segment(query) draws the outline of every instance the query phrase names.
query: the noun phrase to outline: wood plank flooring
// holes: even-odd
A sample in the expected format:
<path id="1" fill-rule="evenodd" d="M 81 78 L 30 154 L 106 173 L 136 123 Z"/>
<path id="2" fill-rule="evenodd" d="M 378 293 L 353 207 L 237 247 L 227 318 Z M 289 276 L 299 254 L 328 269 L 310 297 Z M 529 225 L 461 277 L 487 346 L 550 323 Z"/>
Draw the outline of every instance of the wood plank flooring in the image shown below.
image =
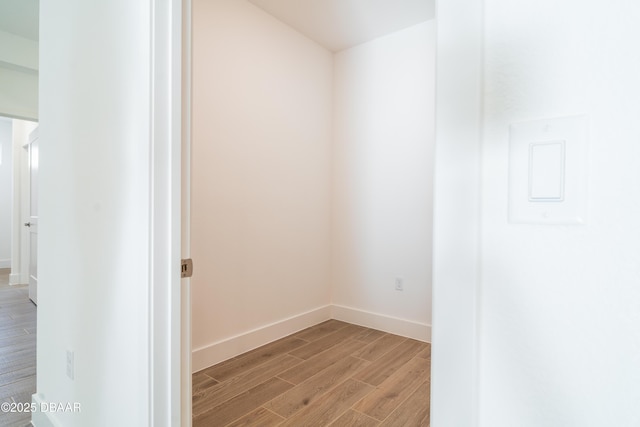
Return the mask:
<path id="1" fill-rule="evenodd" d="M 0 403 L 7 402 L 17 402 L 30 403 L 32 394 L 36 392 L 36 306 L 28 299 L 28 286 L 9 286 L 9 269 L 0 269 Z M 0 426 L 30 426 L 30 414 L 20 413 L 0 413 Z"/>
<path id="2" fill-rule="evenodd" d="M 330 320 L 193 374 L 193 427 L 249 426 L 262 427 L 276 426 L 289 427 L 343 427 L 428 427 L 430 423 L 430 371 L 431 349 L 430 344 L 334 320 Z"/>

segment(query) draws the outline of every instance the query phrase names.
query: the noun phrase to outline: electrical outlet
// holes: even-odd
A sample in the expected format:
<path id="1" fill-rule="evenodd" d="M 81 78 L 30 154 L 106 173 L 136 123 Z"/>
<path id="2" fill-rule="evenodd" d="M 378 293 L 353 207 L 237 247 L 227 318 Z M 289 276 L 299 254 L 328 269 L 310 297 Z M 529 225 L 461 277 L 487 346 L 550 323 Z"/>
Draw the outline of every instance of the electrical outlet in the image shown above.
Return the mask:
<path id="1" fill-rule="evenodd" d="M 74 380 L 74 352 L 70 350 L 67 350 L 66 357 L 66 373 L 68 377 L 72 380 Z"/>
<path id="2" fill-rule="evenodd" d="M 403 278 L 399 277 L 396 277 L 395 280 L 395 289 L 399 291 L 403 291 Z"/>

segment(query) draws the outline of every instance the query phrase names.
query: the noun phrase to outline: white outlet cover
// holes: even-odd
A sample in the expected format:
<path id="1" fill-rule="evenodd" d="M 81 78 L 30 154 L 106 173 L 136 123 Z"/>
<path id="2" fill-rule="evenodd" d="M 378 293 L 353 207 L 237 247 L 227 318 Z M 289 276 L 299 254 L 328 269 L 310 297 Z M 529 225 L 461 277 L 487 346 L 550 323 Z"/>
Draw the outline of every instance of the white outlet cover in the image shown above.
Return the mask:
<path id="1" fill-rule="evenodd" d="M 509 145 L 509 222 L 514 223 L 549 224 L 585 224 L 587 217 L 587 197 L 588 123 L 586 115 L 514 123 L 510 126 Z"/>

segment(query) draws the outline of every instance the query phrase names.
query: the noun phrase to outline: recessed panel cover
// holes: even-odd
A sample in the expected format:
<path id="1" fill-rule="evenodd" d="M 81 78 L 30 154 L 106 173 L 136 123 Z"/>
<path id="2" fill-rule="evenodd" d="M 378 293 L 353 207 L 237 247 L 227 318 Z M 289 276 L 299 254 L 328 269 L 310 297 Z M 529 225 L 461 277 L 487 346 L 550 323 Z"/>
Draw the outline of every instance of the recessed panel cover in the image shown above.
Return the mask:
<path id="1" fill-rule="evenodd" d="M 529 160 L 529 202 L 541 201 L 556 202 L 562 202 L 564 198 L 564 184 L 565 176 L 564 165 L 565 141 L 551 141 L 547 142 L 538 142 L 530 144 Z"/>
<path id="2" fill-rule="evenodd" d="M 569 117 L 531 121 L 512 124 L 510 128 L 509 157 L 509 221 L 513 223 L 557 224 L 585 224 L 587 214 L 587 128 L 588 124 L 586 116 Z"/>

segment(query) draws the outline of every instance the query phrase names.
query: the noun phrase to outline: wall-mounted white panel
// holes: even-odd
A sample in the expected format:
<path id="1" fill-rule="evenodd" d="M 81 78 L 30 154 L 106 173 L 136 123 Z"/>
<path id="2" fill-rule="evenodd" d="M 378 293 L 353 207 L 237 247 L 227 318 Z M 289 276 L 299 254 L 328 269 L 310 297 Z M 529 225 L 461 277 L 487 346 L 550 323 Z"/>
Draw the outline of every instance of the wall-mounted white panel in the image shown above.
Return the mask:
<path id="1" fill-rule="evenodd" d="M 509 190 L 509 221 L 513 223 L 573 224 L 584 224 L 586 220 L 587 200 L 587 120 L 584 115 L 563 118 L 547 119 L 518 123 L 510 125 Z"/>
<path id="2" fill-rule="evenodd" d="M 564 197 L 564 180 L 565 176 L 564 165 L 565 141 L 553 141 L 545 142 L 531 143 L 529 153 L 529 202 L 539 201 L 562 202 Z"/>

